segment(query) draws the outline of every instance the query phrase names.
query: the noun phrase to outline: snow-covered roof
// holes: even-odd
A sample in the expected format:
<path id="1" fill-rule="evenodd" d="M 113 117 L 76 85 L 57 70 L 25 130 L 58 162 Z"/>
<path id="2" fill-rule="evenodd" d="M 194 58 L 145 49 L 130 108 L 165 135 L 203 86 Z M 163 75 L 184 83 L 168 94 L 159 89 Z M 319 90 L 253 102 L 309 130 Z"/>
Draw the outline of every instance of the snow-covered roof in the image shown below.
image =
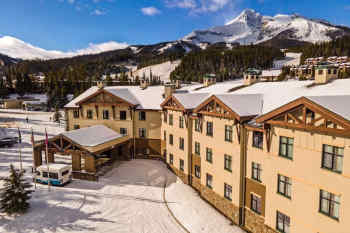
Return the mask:
<path id="1" fill-rule="evenodd" d="M 173 94 L 173 96 L 183 105 L 185 109 L 194 109 L 207 99 L 210 95 L 209 93 L 188 93 L 184 94 L 178 93 Z"/>
<path id="2" fill-rule="evenodd" d="M 251 116 L 260 115 L 261 113 L 263 102 L 263 96 L 259 94 L 246 94 L 242 95 L 232 94 L 222 94 L 218 95 L 214 95 L 218 98 L 227 106 L 240 116 Z"/>
<path id="3" fill-rule="evenodd" d="M 204 88 L 199 89 L 199 90 L 192 89 L 188 90 L 193 93 L 202 93 L 219 94 L 228 93 L 230 90 L 236 87 L 242 86 L 243 84 L 243 80 L 241 79 L 239 80 L 229 81 L 217 83 Z"/>
<path id="4" fill-rule="evenodd" d="M 307 98 L 313 102 L 341 116 L 345 119 L 350 120 L 350 110 L 349 105 L 350 99 L 350 95 L 340 95 L 336 96 L 309 96 L 305 98 Z"/>
<path id="5" fill-rule="evenodd" d="M 145 89 L 142 89 L 138 86 L 112 86 L 110 87 L 105 87 L 104 89 L 111 94 L 123 99 L 128 102 L 137 106 L 138 109 L 151 109 L 160 110 L 160 105 L 164 99 L 163 100 L 164 86 L 150 86 Z M 77 103 L 86 98 L 96 93 L 99 89 L 98 87 L 94 86 L 89 89 L 74 99 L 64 107 L 69 108 L 75 108 L 79 107 Z"/>
<path id="6" fill-rule="evenodd" d="M 90 147 L 97 146 L 116 139 L 124 137 L 124 136 L 103 125 L 97 125 L 85 128 L 84 128 L 62 133 L 62 135 L 68 138 L 78 144 L 82 146 L 86 146 Z"/>
<path id="7" fill-rule="evenodd" d="M 77 103 L 98 91 L 99 88 L 96 86 L 94 86 L 88 89 L 80 95 L 75 98 L 67 104 L 66 103 L 65 108 L 75 108 L 80 107 L 77 104 Z"/>
<path id="8" fill-rule="evenodd" d="M 49 171 L 60 171 L 62 169 L 69 169 L 72 167 L 66 164 L 51 163 L 47 164 L 49 165 L 45 164 L 38 167 L 37 166 L 37 170 L 42 171 L 47 171 L 47 167 L 49 167 Z"/>
<path id="9" fill-rule="evenodd" d="M 262 77 L 275 77 L 279 76 L 282 72 L 282 70 L 278 69 L 274 70 L 263 70 L 262 73 Z"/>
<path id="10" fill-rule="evenodd" d="M 294 81 L 272 82 L 267 82 L 257 83 L 251 86 L 246 87 L 233 92 L 235 94 L 263 94 L 263 105 L 261 114 L 265 114 L 290 102 L 294 100 L 303 96 L 307 97 L 310 96 L 340 96 L 349 95 L 350 91 L 350 79 L 338 79 L 330 83 L 322 85 L 318 85 L 311 87 L 307 87 L 308 85 L 313 84 L 313 81 L 300 81 L 292 80 Z"/>

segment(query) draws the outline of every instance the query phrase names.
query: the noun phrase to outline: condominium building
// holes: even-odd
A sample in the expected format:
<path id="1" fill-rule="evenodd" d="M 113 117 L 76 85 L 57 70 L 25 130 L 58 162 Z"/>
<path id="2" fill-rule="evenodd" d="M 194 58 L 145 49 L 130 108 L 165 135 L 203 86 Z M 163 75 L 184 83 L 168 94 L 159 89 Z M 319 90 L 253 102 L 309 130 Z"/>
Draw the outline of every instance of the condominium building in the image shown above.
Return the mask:
<path id="1" fill-rule="evenodd" d="M 121 128 L 126 128 L 129 136 L 130 153 L 136 150 L 138 155 L 151 154 L 163 159 L 174 173 L 185 183 L 194 188 L 199 195 L 234 223 L 251 232 L 258 233 L 264 232 L 273 233 L 277 232 L 346 233 L 350 226 L 347 220 L 350 216 L 350 160 L 346 159 L 350 152 L 350 113 L 348 105 L 350 98 L 350 79 L 341 79 L 322 85 L 311 86 L 312 81 L 263 82 L 244 87 L 236 82 L 219 83 L 204 87 L 184 87 L 177 90 L 159 86 L 142 89 L 138 87 L 93 87 L 67 105 L 68 130 L 98 124 L 103 124 L 122 134 Z M 88 115 L 88 111 L 93 112 L 92 118 Z"/>

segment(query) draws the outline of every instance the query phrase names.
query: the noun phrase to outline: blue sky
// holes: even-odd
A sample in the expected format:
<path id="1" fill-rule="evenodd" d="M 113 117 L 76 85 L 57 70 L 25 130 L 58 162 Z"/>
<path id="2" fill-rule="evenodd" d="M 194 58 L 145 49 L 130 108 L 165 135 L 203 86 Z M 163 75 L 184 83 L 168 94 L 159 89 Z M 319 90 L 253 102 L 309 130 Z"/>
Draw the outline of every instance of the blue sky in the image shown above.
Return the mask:
<path id="1" fill-rule="evenodd" d="M 96 44 L 109 41 L 124 42 L 131 44 L 147 44 L 173 40 L 181 38 L 195 29 L 203 29 L 217 25 L 221 25 L 238 15 L 244 8 L 251 8 L 265 15 L 274 15 L 280 13 L 286 14 L 297 13 L 312 18 L 322 18 L 336 24 L 350 25 L 350 0 L 218 0 L 2 0 L 0 18 L 0 36 L 9 35 L 45 49 L 67 51 L 85 48 L 91 43 Z"/>

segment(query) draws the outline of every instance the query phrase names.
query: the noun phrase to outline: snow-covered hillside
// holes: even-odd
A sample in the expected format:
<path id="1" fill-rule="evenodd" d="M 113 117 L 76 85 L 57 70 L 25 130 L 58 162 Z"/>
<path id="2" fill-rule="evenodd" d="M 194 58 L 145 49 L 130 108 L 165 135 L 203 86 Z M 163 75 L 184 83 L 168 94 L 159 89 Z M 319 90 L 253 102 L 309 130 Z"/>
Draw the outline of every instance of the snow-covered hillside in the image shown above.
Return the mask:
<path id="1" fill-rule="evenodd" d="M 274 61 L 274 68 L 282 68 L 284 66 L 296 66 L 300 65 L 300 60 L 302 53 L 286 53 L 286 57 L 284 59 L 280 60 L 278 60 Z"/>
<path id="2" fill-rule="evenodd" d="M 197 44 L 207 42 L 211 43 L 226 42 L 237 42 L 241 44 L 257 44 L 274 38 L 278 36 L 288 39 L 314 43 L 322 41 L 328 41 L 334 38 L 334 37 L 343 35 L 346 33 L 344 29 L 319 20 L 313 20 L 297 15 L 285 15 L 279 14 L 273 17 L 269 16 L 263 16 L 251 9 L 247 9 L 234 19 L 223 26 L 216 27 L 206 30 L 201 30 L 195 31 L 183 38 L 183 40 Z"/>
<path id="3" fill-rule="evenodd" d="M 129 46 L 125 43 L 118 43 L 113 41 L 100 44 L 90 44 L 88 48 L 82 49 L 75 51 L 69 52 L 65 52 L 54 50 L 46 50 L 32 45 L 16 38 L 8 36 L 0 37 L 0 54 L 4 54 L 14 58 L 27 59 L 51 59 L 58 58 L 71 57 L 79 55 L 91 54 L 95 54 L 107 51 L 125 48 Z"/>
<path id="4" fill-rule="evenodd" d="M 170 75 L 180 63 L 180 60 L 172 62 L 169 61 L 164 63 L 163 63 L 146 67 L 143 68 L 138 70 L 133 71 L 133 73 L 134 77 L 138 76 L 143 78 L 144 74 L 147 79 L 148 77 L 149 79 L 151 72 L 153 76 L 159 76 L 162 81 L 169 81 L 170 79 Z"/>

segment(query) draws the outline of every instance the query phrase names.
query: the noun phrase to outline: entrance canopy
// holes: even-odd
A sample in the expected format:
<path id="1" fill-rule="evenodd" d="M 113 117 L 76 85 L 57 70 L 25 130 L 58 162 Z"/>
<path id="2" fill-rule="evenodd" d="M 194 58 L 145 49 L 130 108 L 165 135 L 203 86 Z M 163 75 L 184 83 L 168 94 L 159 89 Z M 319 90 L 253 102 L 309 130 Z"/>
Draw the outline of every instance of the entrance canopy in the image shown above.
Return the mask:
<path id="1" fill-rule="evenodd" d="M 103 125 L 98 125 L 76 130 L 71 131 L 62 133 L 61 135 L 68 140 L 72 142 L 81 148 L 91 153 L 98 153 L 107 149 L 109 149 L 113 146 L 124 142 L 128 140 L 127 136 L 122 135 Z"/>

